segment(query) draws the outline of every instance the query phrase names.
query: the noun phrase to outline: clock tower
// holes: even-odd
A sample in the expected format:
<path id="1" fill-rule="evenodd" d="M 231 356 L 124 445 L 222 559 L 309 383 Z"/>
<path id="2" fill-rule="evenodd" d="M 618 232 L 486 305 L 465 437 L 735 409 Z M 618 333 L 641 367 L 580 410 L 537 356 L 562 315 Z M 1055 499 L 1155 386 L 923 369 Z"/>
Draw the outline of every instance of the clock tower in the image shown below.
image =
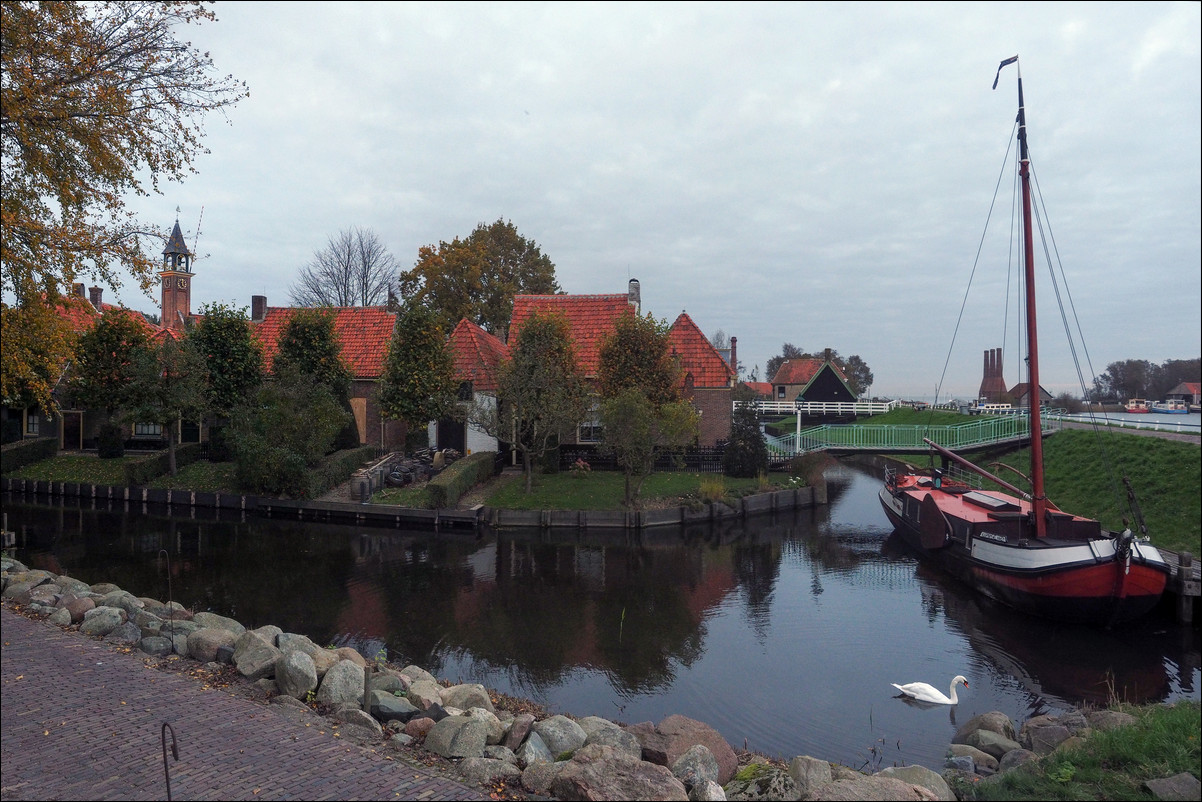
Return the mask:
<path id="1" fill-rule="evenodd" d="M 177 218 L 174 228 L 163 252 L 163 266 L 160 272 L 162 308 L 162 326 L 182 333 L 190 314 L 190 302 L 191 284 L 193 276 L 191 269 L 192 253 L 188 251 Z"/>

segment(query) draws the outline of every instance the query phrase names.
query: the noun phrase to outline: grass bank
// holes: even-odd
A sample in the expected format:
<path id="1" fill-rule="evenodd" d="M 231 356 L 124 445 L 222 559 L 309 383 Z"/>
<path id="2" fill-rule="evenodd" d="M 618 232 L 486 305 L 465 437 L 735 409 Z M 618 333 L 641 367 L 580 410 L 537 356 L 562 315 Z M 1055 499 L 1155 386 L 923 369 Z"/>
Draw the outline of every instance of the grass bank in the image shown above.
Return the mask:
<path id="1" fill-rule="evenodd" d="M 1143 785 L 1147 781 L 1187 772 L 1198 778 L 1202 771 L 1202 754 L 1199 747 L 1199 735 L 1202 724 L 1199 702 L 1190 701 L 1167 705 L 1120 708 L 1136 717 L 1135 725 L 1095 733 L 1075 747 L 1056 752 L 1042 759 L 958 790 L 964 800 L 1151 800 L 1158 799 Z"/>

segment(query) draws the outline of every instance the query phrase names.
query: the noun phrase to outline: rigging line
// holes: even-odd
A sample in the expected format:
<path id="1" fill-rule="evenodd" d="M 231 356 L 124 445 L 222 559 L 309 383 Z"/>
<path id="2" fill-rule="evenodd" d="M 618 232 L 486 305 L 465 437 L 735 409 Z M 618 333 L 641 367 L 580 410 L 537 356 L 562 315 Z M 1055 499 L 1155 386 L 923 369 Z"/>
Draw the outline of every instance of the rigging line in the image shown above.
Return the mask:
<path id="1" fill-rule="evenodd" d="M 1046 204 L 1039 190 L 1034 168 L 1033 159 L 1030 159 L 1032 176 L 1035 181 L 1039 203 L 1034 205 L 1033 213 L 1040 232 L 1040 239 L 1070 351 L 1083 395 L 1085 395 L 1084 381 L 1075 343 L 1069 323 L 1056 274 L 1056 268 L 1059 267 L 1061 280 L 1064 284 L 1074 322 L 1076 322 L 1079 336 L 1088 363 L 1088 352 L 1085 348 L 1084 338 L 1068 286 L 1067 278 L 1051 230 L 1050 220 L 1047 221 L 1047 229 L 1045 233 Z M 1087 406 L 1096 440 L 1101 451 L 1106 472 L 1114 493 L 1120 498 L 1128 498 L 1128 509 L 1134 514 L 1128 497 L 1121 491 L 1114 464 L 1091 407 Z M 1057 254 L 1054 261 L 1048 247 L 1049 238 L 1052 243 L 1052 250 Z M 1035 397 L 1039 399 L 1040 388 L 1031 388 L 1029 392 L 1035 393 Z"/>
<path id="2" fill-rule="evenodd" d="M 998 189 L 1005 174 L 1011 151 L 1015 140 L 1016 121 L 1008 137 L 1006 152 L 991 201 L 970 274 L 968 284 L 965 290 L 945 362 L 939 381 L 936 387 L 936 394 L 932 410 L 938 403 L 940 394 L 946 375 L 966 306 L 968 297 L 979 261 L 992 214 L 997 200 Z"/>

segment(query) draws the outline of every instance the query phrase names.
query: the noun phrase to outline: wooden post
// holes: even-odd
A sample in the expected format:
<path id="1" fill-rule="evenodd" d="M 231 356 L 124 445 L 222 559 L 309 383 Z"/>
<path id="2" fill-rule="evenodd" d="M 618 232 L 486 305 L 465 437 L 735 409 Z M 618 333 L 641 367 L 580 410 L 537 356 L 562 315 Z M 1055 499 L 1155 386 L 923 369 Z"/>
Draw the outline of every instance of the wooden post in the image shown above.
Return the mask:
<path id="1" fill-rule="evenodd" d="M 1177 619 L 1179 623 L 1190 624 L 1192 620 L 1194 599 L 1198 594 L 1198 589 L 1192 579 L 1192 554 L 1188 552 L 1180 552 L 1179 559 L 1177 582 L 1178 597 L 1177 602 Z"/>

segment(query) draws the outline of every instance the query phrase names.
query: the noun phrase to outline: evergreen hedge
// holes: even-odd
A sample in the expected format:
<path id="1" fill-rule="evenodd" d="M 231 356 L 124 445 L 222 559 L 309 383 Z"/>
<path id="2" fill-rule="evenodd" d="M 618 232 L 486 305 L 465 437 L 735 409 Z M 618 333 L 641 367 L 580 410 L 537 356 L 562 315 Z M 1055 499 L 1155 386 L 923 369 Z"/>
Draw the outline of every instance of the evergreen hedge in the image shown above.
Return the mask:
<path id="1" fill-rule="evenodd" d="M 370 445 L 364 445 L 359 447 L 335 452 L 323 458 L 318 464 L 309 470 L 304 496 L 313 499 L 320 497 L 336 486 L 348 480 L 354 472 L 366 462 L 380 454 L 380 448 Z"/>
<path id="2" fill-rule="evenodd" d="M 463 495 L 477 484 L 491 478 L 495 473 L 496 452 L 487 451 L 476 453 L 458 460 L 444 470 L 437 476 L 430 480 L 427 486 L 433 508 L 438 509 L 453 507 Z"/>
<path id="3" fill-rule="evenodd" d="M 0 450 L 0 472 L 7 473 L 23 467 L 55 456 L 58 452 L 59 442 L 57 437 L 45 437 L 36 439 L 22 440 L 12 443 L 4 444 Z"/>
<path id="4" fill-rule="evenodd" d="M 126 486 L 131 487 L 140 487 L 170 471 L 170 453 L 164 450 L 143 459 L 130 461 L 123 466 Z M 203 453 L 203 443 L 192 443 L 177 446 L 175 450 L 177 470 L 199 460 Z"/>

